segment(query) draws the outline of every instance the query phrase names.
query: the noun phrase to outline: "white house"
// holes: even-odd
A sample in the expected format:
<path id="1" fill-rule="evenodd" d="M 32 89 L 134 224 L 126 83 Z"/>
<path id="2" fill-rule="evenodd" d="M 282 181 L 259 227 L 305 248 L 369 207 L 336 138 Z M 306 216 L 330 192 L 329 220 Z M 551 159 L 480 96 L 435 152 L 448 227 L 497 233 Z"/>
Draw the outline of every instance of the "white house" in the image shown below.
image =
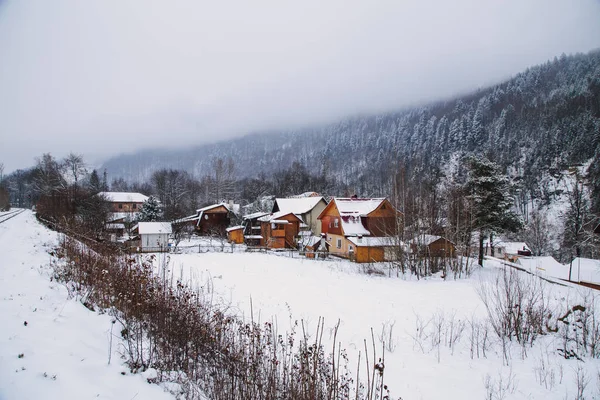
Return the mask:
<path id="1" fill-rule="evenodd" d="M 327 203 L 322 196 L 317 195 L 314 193 L 311 192 L 301 195 L 289 198 L 276 198 L 272 211 L 273 213 L 280 212 L 293 213 L 303 220 L 304 225 L 300 228 L 310 230 L 314 235 L 319 236 L 321 232 L 321 224 L 317 218 L 327 205 Z"/>
<path id="2" fill-rule="evenodd" d="M 134 233 L 139 236 L 139 247 L 141 252 L 168 252 L 168 242 L 169 236 L 172 232 L 171 224 L 167 222 L 139 222 L 133 229 Z"/>

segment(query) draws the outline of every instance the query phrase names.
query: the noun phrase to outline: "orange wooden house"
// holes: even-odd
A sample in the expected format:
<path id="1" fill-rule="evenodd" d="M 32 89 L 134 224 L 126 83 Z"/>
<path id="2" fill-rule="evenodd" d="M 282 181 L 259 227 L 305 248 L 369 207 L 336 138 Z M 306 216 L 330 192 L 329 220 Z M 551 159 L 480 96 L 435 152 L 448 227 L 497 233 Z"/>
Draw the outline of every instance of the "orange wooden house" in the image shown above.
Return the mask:
<path id="1" fill-rule="evenodd" d="M 261 234 L 260 245 L 269 248 L 297 248 L 296 237 L 300 230 L 300 224 L 304 222 L 292 212 L 283 211 L 270 214 L 262 217 L 258 219 L 261 225 Z"/>
<path id="2" fill-rule="evenodd" d="M 353 198 L 334 198 L 321 213 L 318 218 L 322 222 L 321 231 L 325 235 L 330 254 L 351 259 L 357 262 L 377 262 L 391 260 L 395 258 L 397 247 L 403 245 L 397 240 L 398 226 L 398 219 L 403 215 L 385 198 Z"/>

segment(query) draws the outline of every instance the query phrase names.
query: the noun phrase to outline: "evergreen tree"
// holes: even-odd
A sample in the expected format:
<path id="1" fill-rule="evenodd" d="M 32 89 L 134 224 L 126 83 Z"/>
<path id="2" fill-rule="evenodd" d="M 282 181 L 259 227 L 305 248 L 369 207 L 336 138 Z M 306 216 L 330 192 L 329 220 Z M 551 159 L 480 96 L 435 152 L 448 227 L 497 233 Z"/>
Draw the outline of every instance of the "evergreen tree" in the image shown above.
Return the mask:
<path id="1" fill-rule="evenodd" d="M 102 191 L 102 186 L 97 171 L 94 169 L 90 175 L 89 182 L 89 189 L 92 194 L 94 194 L 98 193 Z"/>
<path id="2" fill-rule="evenodd" d="M 507 176 L 502 173 L 498 165 L 484 158 L 471 157 L 467 159 L 469 170 L 469 175 L 466 185 L 467 192 L 471 203 L 474 229 L 479 231 L 479 265 L 483 265 L 483 241 L 486 236 L 506 232 L 515 232 L 521 229 L 523 223 L 511 209 L 514 202 L 510 190 L 510 184 Z"/>
<path id="3" fill-rule="evenodd" d="M 154 196 L 150 196 L 143 204 L 140 213 L 139 217 L 139 221 L 144 222 L 150 222 L 159 220 L 162 216 L 162 208 L 158 200 Z"/>

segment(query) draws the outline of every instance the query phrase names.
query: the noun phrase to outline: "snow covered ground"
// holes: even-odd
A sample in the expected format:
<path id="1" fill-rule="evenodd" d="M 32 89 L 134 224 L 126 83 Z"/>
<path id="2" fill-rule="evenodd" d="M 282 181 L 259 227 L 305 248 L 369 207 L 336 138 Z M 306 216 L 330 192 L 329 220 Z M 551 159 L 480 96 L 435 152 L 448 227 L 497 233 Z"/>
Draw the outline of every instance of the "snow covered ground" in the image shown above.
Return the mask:
<path id="1" fill-rule="evenodd" d="M 485 269 L 477 269 L 469 279 L 446 282 L 438 278 L 422 280 L 369 276 L 359 272 L 360 266 L 349 262 L 293 259 L 271 254 L 221 253 L 199 254 L 172 254 L 167 257 L 171 274 L 199 287 L 236 313 L 249 319 L 252 311 L 255 320 L 276 321 L 281 333 L 289 328 L 294 320 L 303 320 L 309 333 L 315 331 L 319 317 L 325 317 L 325 331 L 331 334 L 323 340 L 331 346 L 333 329 L 339 318 L 340 326 L 337 338 L 348 351 L 351 362 L 356 360 L 358 351 L 364 349 L 364 338 L 370 342 L 372 327 L 377 345 L 380 349 L 382 332 L 389 342 L 391 328 L 392 352 L 386 352 L 386 380 L 394 395 L 407 399 L 485 399 L 490 393 L 489 387 L 506 386 L 504 399 L 556 399 L 575 398 L 577 361 L 563 359 L 553 351 L 558 347 L 551 336 L 542 337 L 528 352 L 529 356 L 523 360 L 518 349 L 514 349 L 510 366 L 504 366 L 499 348 L 488 352 L 487 358 L 471 358 L 468 321 L 484 319 L 486 310 L 476 291 L 481 282 L 492 279 L 499 270 L 500 263 L 488 259 Z M 442 345 L 438 347 L 432 329 L 435 321 L 442 321 L 445 326 L 441 341 L 446 340 L 451 319 L 467 322 L 467 326 L 454 351 Z M 586 399 L 600 396 L 596 378 L 600 367 L 598 360 L 586 360 L 583 366 L 589 381 Z M 555 302 L 563 302 L 566 297 L 575 298 L 582 289 L 563 287 L 546 283 Z M 552 384 L 542 383 L 541 370 L 554 380 Z"/>
<path id="2" fill-rule="evenodd" d="M 385 356 L 385 376 L 395 398 L 412 399 L 486 399 L 495 391 L 495 399 L 575 399 L 577 370 L 586 380 L 585 398 L 600 398 L 598 377 L 600 362 L 587 358 L 583 363 L 562 358 L 554 351 L 559 345 L 557 337 L 548 335 L 539 339 L 522 360 L 519 348 L 513 348 L 510 366 L 504 366 L 498 346 L 488 351 L 485 357 L 470 357 L 469 322 L 485 319 L 486 311 L 477 293 L 478 286 L 494 277 L 501 267 L 499 262 L 487 259 L 485 269 L 479 269 L 468 279 L 444 282 L 439 278 L 421 280 L 365 275 L 359 265 L 343 261 L 292 259 L 282 255 L 235 252 L 229 253 L 218 252 L 159 255 L 156 262 L 168 261 L 170 273 L 183 278 L 229 308 L 230 312 L 249 318 L 251 309 L 255 320 L 276 321 L 281 334 L 295 321 L 303 319 L 308 333 L 315 331 L 319 317 L 325 317 L 325 344 L 331 345 L 333 328 L 339 319 L 340 324 L 337 340 L 347 349 L 352 369 L 359 350 L 364 352 L 364 338 L 370 346 L 371 327 L 379 349 L 383 330 L 387 344 L 393 341 Z M 56 243 L 57 235 L 37 223 L 30 211 L 26 212 L 0 225 L 0 312 L 3 318 L 0 328 L 0 399 L 162 399 L 172 398 L 156 385 L 149 385 L 142 376 L 129 374 L 119 358 L 119 340 L 115 332 L 111 362 L 108 366 L 111 318 L 88 310 L 77 301 L 70 299 L 63 285 L 51 282 L 49 266 L 52 257 L 47 253 Z M 564 287 L 547 283 L 549 294 L 557 304 L 572 300 L 588 289 Z M 450 320 L 456 325 L 467 323 L 453 350 L 446 345 Z M 444 326 L 441 339 L 433 334 L 436 322 Z M 546 268 L 539 259 L 534 268 Z"/>
<path id="3" fill-rule="evenodd" d="M 156 400 L 173 398 L 156 385 L 148 384 L 142 375 L 130 375 L 127 368 L 122 366 L 119 354 L 119 338 L 114 336 L 112 350 L 112 362 L 108 366 L 111 317 L 90 311 L 77 301 L 69 299 L 66 288 L 62 285 L 51 281 L 49 265 L 52 257 L 47 253 L 57 244 L 57 234 L 38 224 L 30 210 L 0 225 L 0 313 L 2 320 L 0 327 L 0 400 L 83 399 L 145 399 Z M 118 336 L 118 329 L 114 329 L 114 334 Z"/>

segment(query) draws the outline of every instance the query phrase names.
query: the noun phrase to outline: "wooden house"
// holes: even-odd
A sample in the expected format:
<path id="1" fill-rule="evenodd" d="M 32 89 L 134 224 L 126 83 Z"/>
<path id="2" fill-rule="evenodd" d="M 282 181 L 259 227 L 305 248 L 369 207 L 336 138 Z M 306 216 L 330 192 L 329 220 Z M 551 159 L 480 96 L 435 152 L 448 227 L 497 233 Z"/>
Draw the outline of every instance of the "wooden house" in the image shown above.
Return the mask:
<path id="1" fill-rule="evenodd" d="M 318 217 L 328 204 L 323 197 L 313 192 L 309 192 L 301 195 L 288 198 L 276 198 L 272 210 L 273 213 L 280 212 L 292 212 L 301 218 L 304 224 L 301 228 L 305 230 L 311 231 L 313 235 L 319 236 L 321 232 L 321 225 Z"/>
<path id="2" fill-rule="evenodd" d="M 454 257 L 456 253 L 456 247 L 454 243 L 441 236 L 426 234 L 422 234 L 408 241 L 409 248 L 412 254 L 424 257 L 435 257 L 437 258 Z"/>
<path id="3" fill-rule="evenodd" d="M 244 243 L 244 226 L 241 225 L 232 227 L 226 229 L 227 233 L 227 238 L 229 242 L 237 244 L 241 244 Z"/>
<path id="4" fill-rule="evenodd" d="M 257 219 L 261 222 L 261 235 L 260 244 L 262 247 L 273 248 L 297 248 L 296 237 L 300 230 L 300 226 L 303 222 L 300 218 L 293 213 L 284 211 L 270 214 Z"/>
<path id="5" fill-rule="evenodd" d="M 376 262 L 394 259 L 396 253 L 394 249 L 401 245 L 397 239 L 398 227 L 398 220 L 402 215 L 387 199 L 383 198 L 334 198 L 321 213 L 318 218 L 321 222 L 321 232 L 326 235 L 326 239 L 330 253 L 342 257 L 352 259 L 357 262 Z"/>
<path id="6" fill-rule="evenodd" d="M 142 252 L 167 252 L 169 248 L 168 242 L 169 236 L 172 232 L 171 224 L 167 222 L 139 222 L 132 230 L 135 236 L 133 243 Z"/>
<path id="7" fill-rule="evenodd" d="M 195 214 L 190 216 L 173 221 L 172 223 L 175 229 L 181 229 L 185 226 L 189 226 L 193 228 L 198 235 L 205 236 L 212 236 L 227 237 L 227 232 L 226 230 L 230 223 L 231 219 L 230 218 L 231 212 L 226 203 L 219 203 L 198 209 Z"/>
<path id="8" fill-rule="evenodd" d="M 244 242 L 249 246 L 261 246 L 261 242 L 263 238 L 261 234 L 261 223 L 259 219 L 270 214 L 262 212 L 254 212 L 256 213 L 249 214 L 242 217 L 242 224 L 244 227 L 243 233 L 244 237 Z"/>
<path id="9" fill-rule="evenodd" d="M 111 212 L 116 213 L 137 213 L 140 211 L 143 204 L 149 197 L 137 192 L 101 192 L 96 195 L 106 199 L 110 204 Z"/>

